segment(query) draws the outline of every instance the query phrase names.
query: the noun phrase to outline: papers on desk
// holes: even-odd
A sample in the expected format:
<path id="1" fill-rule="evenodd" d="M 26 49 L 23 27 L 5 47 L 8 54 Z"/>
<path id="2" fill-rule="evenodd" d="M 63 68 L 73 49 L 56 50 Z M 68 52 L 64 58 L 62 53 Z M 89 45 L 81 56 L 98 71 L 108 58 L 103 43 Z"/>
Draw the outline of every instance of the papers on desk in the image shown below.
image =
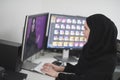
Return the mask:
<path id="1" fill-rule="evenodd" d="M 51 58 L 46 58 L 48 59 L 42 58 L 44 59 L 41 59 L 40 63 L 32 70 L 42 74 L 46 74 L 42 72 L 41 69 L 42 69 L 44 64 L 47 63 L 51 63 L 57 59 Z"/>
<path id="2" fill-rule="evenodd" d="M 46 74 L 41 71 L 41 70 L 44 64 L 42 61 L 41 63 L 36 66 L 36 67 L 32 70 L 37 72 L 43 74 Z"/>

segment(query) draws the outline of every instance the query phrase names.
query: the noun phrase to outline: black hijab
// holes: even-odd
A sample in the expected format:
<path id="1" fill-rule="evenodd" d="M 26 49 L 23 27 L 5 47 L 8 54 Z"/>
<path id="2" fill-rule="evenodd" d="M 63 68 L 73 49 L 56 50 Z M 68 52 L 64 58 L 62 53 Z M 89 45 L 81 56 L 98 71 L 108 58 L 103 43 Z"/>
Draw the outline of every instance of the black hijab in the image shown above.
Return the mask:
<path id="1" fill-rule="evenodd" d="M 67 72 L 72 72 L 76 74 L 76 75 L 69 74 L 65 74 L 61 73 L 59 75 L 60 80 L 112 80 L 112 75 L 114 71 L 116 65 L 115 60 L 116 62 L 116 43 L 117 33 L 117 29 L 115 25 L 110 19 L 105 16 L 101 14 L 95 14 L 88 17 L 87 17 L 86 21 L 90 29 L 90 33 L 89 38 L 87 42 L 83 48 L 83 49 L 78 62 L 75 66 L 73 66 L 69 64 L 66 66 L 64 71 Z"/>
<path id="2" fill-rule="evenodd" d="M 88 73 L 88 71 L 96 72 L 96 73 L 101 71 L 102 72 L 111 73 L 109 74 L 113 73 L 114 70 L 116 65 L 116 45 L 117 33 L 117 29 L 115 25 L 110 19 L 105 16 L 101 14 L 95 14 L 93 15 L 92 15 L 86 18 L 86 20 L 87 24 L 90 29 L 90 32 L 89 37 L 87 42 L 83 48 L 82 53 L 81 52 L 80 57 L 78 63 L 75 68 L 76 69 L 75 73 L 78 74 L 83 74 Z M 79 71 L 78 69 L 79 67 Z"/>
<path id="3" fill-rule="evenodd" d="M 89 38 L 86 44 L 83 49 L 83 54 L 84 58 L 88 60 L 92 60 L 103 56 L 109 54 L 113 54 L 113 56 L 116 52 L 116 43 L 117 33 L 117 29 L 115 25 L 110 19 L 105 16 L 101 14 L 95 14 L 93 15 L 92 15 L 88 17 L 87 17 L 86 21 L 88 26 L 90 29 L 90 33 Z"/>

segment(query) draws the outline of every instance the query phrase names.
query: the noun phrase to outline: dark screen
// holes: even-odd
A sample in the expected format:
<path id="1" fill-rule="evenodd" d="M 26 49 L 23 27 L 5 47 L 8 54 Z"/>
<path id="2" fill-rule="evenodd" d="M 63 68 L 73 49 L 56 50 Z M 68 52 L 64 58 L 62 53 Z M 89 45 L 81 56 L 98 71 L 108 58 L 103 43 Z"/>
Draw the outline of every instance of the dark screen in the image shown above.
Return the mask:
<path id="1" fill-rule="evenodd" d="M 27 18 L 25 28 L 26 26 L 24 33 L 23 47 L 22 56 L 23 59 L 21 60 L 24 60 L 30 57 L 34 54 L 41 50 L 44 46 L 44 43 L 43 45 L 45 36 L 47 24 L 48 15 L 46 12 L 45 14 L 33 15 L 28 16 Z"/>

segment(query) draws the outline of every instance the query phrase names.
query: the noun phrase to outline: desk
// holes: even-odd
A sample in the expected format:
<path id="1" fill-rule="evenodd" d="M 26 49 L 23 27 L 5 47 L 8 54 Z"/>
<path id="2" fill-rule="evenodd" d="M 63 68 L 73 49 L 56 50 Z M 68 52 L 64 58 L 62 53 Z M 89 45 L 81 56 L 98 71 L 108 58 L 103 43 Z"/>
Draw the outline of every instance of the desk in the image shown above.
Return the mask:
<path id="1" fill-rule="evenodd" d="M 44 55 L 40 55 L 40 56 L 39 55 L 38 53 L 37 55 L 37 59 L 33 60 L 34 63 L 41 63 L 39 62 L 47 63 L 51 63 L 56 60 L 54 57 L 54 56 L 58 56 L 62 55 L 62 54 L 51 52 L 45 52 Z M 23 70 L 22 68 L 21 72 L 27 74 L 28 74 L 28 75 L 26 80 L 55 80 L 55 78 L 45 75 L 39 73 L 26 70 Z M 71 63 L 73 64 L 77 63 L 75 62 Z M 39 59 L 38 57 L 38 56 L 39 56 Z"/>
<path id="2" fill-rule="evenodd" d="M 26 70 L 23 70 L 22 68 L 21 72 L 27 74 L 28 74 L 27 79 L 25 80 L 55 80 L 55 78 L 45 75 L 39 73 Z M 40 63 L 41 62 L 46 63 L 50 63 L 56 60 L 55 58 L 52 58 L 56 55 L 61 55 L 61 54 L 50 52 L 45 52 L 45 54 L 44 55 L 40 55 L 39 58 L 38 58 L 35 60 L 32 61 L 35 63 Z M 38 56 L 40 54 L 37 54 L 37 58 Z"/>
<path id="3" fill-rule="evenodd" d="M 23 73 L 29 74 L 28 75 L 26 80 L 55 80 L 55 78 L 45 75 L 38 73 L 25 70 L 21 70 L 22 74 Z M 43 56 L 41 56 L 33 62 L 37 63 L 42 62 L 43 62 L 47 63 L 45 62 L 49 62 L 49 63 L 54 61 L 55 60 L 57 59 L 53 58 L 55 55 L 60 55 L 62 54 L 54 53 L 45 53 L 45 55 Z M 113 80 L 117 80 L 120 76 L 120 66 L 117 66 L 114 73 L 113 78 Z M 76 63 L 72 63 L 72 64 L 76 64 L 77 62 Z"/>
<path id="4" fill-rule="evenodd" d="M 55 80 L 55 78 L 45 75 L 38 73 L 25 70 L 20 71 L 23 73 L 29 74 L 28 75 L 26 80 Z"/>

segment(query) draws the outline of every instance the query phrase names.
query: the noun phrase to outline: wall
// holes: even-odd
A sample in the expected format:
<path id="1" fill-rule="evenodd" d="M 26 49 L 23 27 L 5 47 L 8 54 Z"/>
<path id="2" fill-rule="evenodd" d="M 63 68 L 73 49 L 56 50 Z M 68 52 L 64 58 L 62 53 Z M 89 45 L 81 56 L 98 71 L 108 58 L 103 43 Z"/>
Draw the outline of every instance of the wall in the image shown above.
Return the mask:
<path id="1" fill-rule="evenodd" d="M 22 33 L 24 25 L 25 17 L 26 15 L 35 14 L 46 12 L 56 13 L 65 14 L 75 15 L 88 16 L 92 14 L 98 13 L 102 13 L 109 17 L 110 18 L 114 21 L 119 31 L 118 33 L 118 37 L 120 40 L 120 4 L 119 6 L 120 0 L 86 0 L 0 0 L 0 34 L 0 39 L 3 39 L 17 42 L 21 43 L 22 41 L 22 37 L 23 33 Z"/>
<path id="2" fill-rule="evenodd" d="M 21 43 L 22 42 L 23 28 L 24 28 L 25 16 L 31 14 L 36 14 L 40 13 L 42 8 L 40 0 L 0 0 L 0 39 L 3 39 L 17 42 Z"/>

